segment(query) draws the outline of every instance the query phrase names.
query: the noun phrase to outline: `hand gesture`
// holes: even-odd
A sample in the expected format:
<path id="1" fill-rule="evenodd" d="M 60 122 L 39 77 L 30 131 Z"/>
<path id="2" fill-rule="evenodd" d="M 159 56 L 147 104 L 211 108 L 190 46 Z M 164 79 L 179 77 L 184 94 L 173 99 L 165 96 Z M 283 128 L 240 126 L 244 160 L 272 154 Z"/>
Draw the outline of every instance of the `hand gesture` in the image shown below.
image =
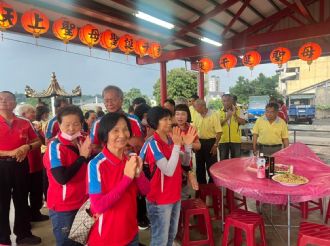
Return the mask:
<path id="1" fill-rule="evenodd" d="M 23 145 L 18 148 L 14 150 L 13 154 L 16 159 L 18 162 L 22 162 L 26 157 L 28 153 L 29 149 L 29 145 L 25 144 L 27 145 Z"/>
<path id="2" fill-rule="evenodd" d="M 195 175 L 194 172 L 190 171 L 188 174 L 188 179 L 190 183 L 192 188 L 194 189 L 192 190 L 199 190 L 199 185 L 198 183 Z"/>
<path id="3" fill-rule="evenodd" d="M 187 133 L 186 134 L 182 133 L 181 134 L 183 143 L 186 145 L 189 145 L 193 143 L 197 135 L 197 133 L 196 128 L 190 126 Z"/>
<path id="4" fill-rule="evenodd" d="M 124 170 L 124 175 L 125 175 L 131 178 L 132 179 L 133 179 L 136 173 L 136 169 L 138 165 L 137 159 L 136 161 L 137 156 L 133 156 L 126 162 Z"/>
<path id="5" fill-rule="evenodd" d="M 77 144 L 77 146 L 79 150 L 80 156 L 82 156 L 86 158 L 88 158 L 90 156 L 92 148 L 91 147 L 91 140 L 89 136 L 88 135 L 83 143 L 81 143 L 81 142 Z"/>
<path id="6" fill-rule="evenodd" d="M 210 151 L 210 152 L 212 156 L 217 155 L 217 145 L 213 145 Z"/>
<path id="7" fill-rule="evenodd" d="M 234 112 L 231 110 L 227 110 L 227 117 L 225 117 L 229 120 L 232 116 Z"/>
<path id="8" fill-rule="evenodd" d="M 173 143 L 176 145 L 182 145 L 182 142 L 181 131 L 179 127 L 175 127 L 173 128 L 172 137 Z"/>

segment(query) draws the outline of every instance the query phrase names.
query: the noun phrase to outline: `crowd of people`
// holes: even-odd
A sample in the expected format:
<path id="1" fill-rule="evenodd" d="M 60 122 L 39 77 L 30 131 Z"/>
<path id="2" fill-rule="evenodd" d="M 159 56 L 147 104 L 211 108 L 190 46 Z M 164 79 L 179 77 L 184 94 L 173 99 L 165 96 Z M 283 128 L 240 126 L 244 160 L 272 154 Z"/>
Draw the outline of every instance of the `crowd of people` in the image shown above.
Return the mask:
<path id="1" fill-rule="evenodd" d="M 31 223 L 50 219 L 57 246 L 80 244 L 69 239 L 69 232 L 77 212 L 87 199 L 90 199 L 92 213 L 97 219 L 90 232 L 87 245 L 139 245 L 138 230 L 150 227 L 151 239 L 150 245 L 173 245 L 178 228 L 181 200 L 189 199 L 193 194 L 192 190 L 198 190 L 199 185 L 213 182 L 209 169 L 217 161 L 241 156 L 241 126 L 246 123 L 242 110 L 236 103 L 237 98 L 229 94 L 222 95 L 223 107 L 215 112 L 207 108 L 206 102 L 195 95 L 188 99 L 166 100 L 163 106 L 150 107 L 143 98 L 135 98 L 127 114 L 123 109 L 124 94 L 118 86 L 109 85 L 101 92 L 107 113 L 90 110 L 84 113 L 78 106 L 70 105 L 65 98 L 56 98 L 55 105 L 56 115 L 49 119 L 49 110 L 46 104 L 38 104 L 36 108 L 27 104 L 18 106 L 18 116 L 13 113 L 16 106 L 15 95 L 8 91 L 0 91 L 0 187 L 0 245 L 11 245 L 9 219 L 10 203 L 12 198 L 15 210 L 14 232 L 17 244 L 33 245 L 41 243 L 41 238 L 31 234 Z M 265 116 L 258 119 L 253 129 L 253 146 L 255 154 L 258 150 L 268 154 L 288 145 L 288 138 L 286 122 L 278 117 L 279 107 L 277 103 L 270 102 L 266 107 Z M 40 213 L 44 200 L 47 205 L 49 216 Z M 196 167 L 192 164 L 194 155 Z"/>

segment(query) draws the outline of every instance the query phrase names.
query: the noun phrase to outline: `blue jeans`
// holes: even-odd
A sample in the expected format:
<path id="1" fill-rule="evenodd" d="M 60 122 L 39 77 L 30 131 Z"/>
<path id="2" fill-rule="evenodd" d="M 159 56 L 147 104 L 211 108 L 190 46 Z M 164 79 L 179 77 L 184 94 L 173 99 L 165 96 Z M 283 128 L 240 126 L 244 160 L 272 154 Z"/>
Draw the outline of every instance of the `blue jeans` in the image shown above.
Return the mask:
<path id="1" fill-rule="evenodd" d="M 53 210 L 49 210 L 49 215 L 52 223 L 54 236 L 55 236 L 57 246 L 80 246 L 82 245 L 68 238 L 73 221 L 78 210 L 69 211 L 65 212 L 57 212 Z"/>
<path id="2" fill-rule="evenodd" d="M 151 242 L 150 246 L 172 246 L 177 233 L 179 218 L 180 213 L 181 201 L 179 201 L 173 204 L 159 205 L 152 203 L 147 200 L 147 208 L 149 219 L 151 223 Z"/>

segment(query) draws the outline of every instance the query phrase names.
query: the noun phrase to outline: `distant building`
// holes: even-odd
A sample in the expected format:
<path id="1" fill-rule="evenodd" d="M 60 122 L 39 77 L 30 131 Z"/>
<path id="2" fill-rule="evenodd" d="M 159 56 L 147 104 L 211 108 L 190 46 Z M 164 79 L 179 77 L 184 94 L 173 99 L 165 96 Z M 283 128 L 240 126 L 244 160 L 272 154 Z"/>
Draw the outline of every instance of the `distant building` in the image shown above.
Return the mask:
<path id="1" fill-rule="evenodd" d="M 218 76 L 212 75 L 208 80 L 208 91 L 206 96 L 206 100 L 207 104 L 210 100 L 218 99 L 222 99 L 221 98 L 224 93 L 220 91 L 220 77 Z"/>
<path id="2" fill-rule="evenodd" d="M 321 57 L 316 60 L 309 66 L 305 61 L 299 60 L 294 60 L 290 61 L 280 69 L 276 70 L 279 74 L 279 84 L 277 89 L 279 93 L 286 97 L 292 94 L 296 94 L 305 91 L 305 93 L 310 93 L 310 90 L 305 90 L 308 88 L 312 88 L 317 85 L 321 83 L 330 79 L 330 56 L 324 56 L 326 57 Z"/>

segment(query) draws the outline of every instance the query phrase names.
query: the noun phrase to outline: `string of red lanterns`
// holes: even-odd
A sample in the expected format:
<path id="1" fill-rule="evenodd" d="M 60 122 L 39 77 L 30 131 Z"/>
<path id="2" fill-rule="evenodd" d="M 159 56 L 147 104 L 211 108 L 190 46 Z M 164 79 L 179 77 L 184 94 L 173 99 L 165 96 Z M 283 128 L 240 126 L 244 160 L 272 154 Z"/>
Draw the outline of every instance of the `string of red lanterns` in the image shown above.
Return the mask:
<path id="1" fill-rule="evenodd" d="M 109 52 L 118 47 L 123 52 L 127 55 L 134 51 L 138 55 L 141 57 L 148 55 L 155 59 L 160 57 L 162 52 L 161 45 L 156 42 L 149 42 L 144 39 L 135 40 L 131 35 L 125 34 L 119 38 L 115 33 L 108 29 L 101 33 L 97 28 L 90 24 L 85 25 L 78 30 L 77 26 L 67 18 L 63 17 L 54 21 L 52 27 L 52 31 L 56 38 L 62 40 L 65 44 L 79 36 L 81 42 L 91 48 L 98 44 Z M 36 39 L 49 30 L 49 19 L 44 13 L 36 9 L 32 9 L 23 13 L 21 19 L 21 23 L 25 31 L 30 32 Z M 17 13 L 11 5 L 1 1 L 0 4 L 0 31 L 4 31 L 15 26 L 17 22 Z M 309 42 L 302 45 L 298 51 L 298 55 L 301 60 L 306 61 L 309 66 L 313 61 L 317 59 L 321 56 L 322 52 L 320 45 L 314 42 Z M 291 53 L 289 49 L 284 47 L 277 47 L 270 54 L 270 61 L 280 67 L 291 59 Z M 249 51 L 242 57 L 242 64 L 252 69 L 261 62 L 261 56 L 259 52 L 255 51 Z M 235 55 L 231 54 L 223 54 L 219 60 L 220 67 L 228 71 L 237 65 L 237 59 Z M 203 58 L 198 62 L 200 71 L 206 73 L 212 70 L 214 66 L 213 61 L 208 58 Z"/>

